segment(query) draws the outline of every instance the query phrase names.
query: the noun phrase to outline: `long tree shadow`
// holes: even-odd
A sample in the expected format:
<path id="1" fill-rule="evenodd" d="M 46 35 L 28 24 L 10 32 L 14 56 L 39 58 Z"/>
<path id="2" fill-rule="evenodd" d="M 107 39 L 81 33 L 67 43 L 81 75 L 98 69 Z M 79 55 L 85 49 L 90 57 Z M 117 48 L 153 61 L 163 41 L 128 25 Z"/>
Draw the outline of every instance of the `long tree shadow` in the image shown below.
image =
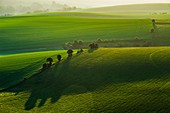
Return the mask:
<path id="1" fill-rule="evenodd" d="M 69 95 L 83 93 L 90 91 L 95 91 L 96 89 L 106 85 L 114 83 L 118 83 L 133 82 L 146 80 L 155 78 L 159 78 L 165 75 L 170 73 L 170 71 L 163 67 L 167 67 L 170 66 L 170 63 L 166 64 L 166 65 L 159 68 L 153 66 L 153 64 L 150 64 L 143 62 L 140 63 L 136 62 L 124 65 L 110 65 L 105 64 L 105 66 L 101 65 L 95 65 L 98 67 L 90 67 L 92 68 L 86 67 L 82 68 L 81 66 L 70 66 L 71 60 L 75 58 L 76 56 L 72 58 L 67 58 L 67 59 L 61 62 L 56 63 L 55 67 L 49 69 L 31 78 L 25 82 L 22 86 L 15 88 L 10 91 L 19 93 L 26 90 L 31 92 L 30 96 L 25 104 L 25 110 L 30 110 L 34 108 L 38 103 L 38 107 L 40 107 L 44 105 L 47 101 L 47 100 L 51 99 L 51 103 L 54 103 L 58 101 L 62 95 Z"/>
<path id="2" fill-rule="evenodd" d="M 67 72 L 69 67 L 69 62 L 71 58 L 67 58 L 64 62 L 60 63 L 60 62 L 57 63 L 54 68 L 48 69 L 45 73 L 41 74 L 34 79 L 35 83 L 33 83 L 34 85 L 31 90 L 31 94 L 29 98 L 25 104 L 25 110 L 29 110 L 35 107 L 38 100 L 40 100 L 38 107 L 40 107 L 44 105 L 48 98 L 51 98 L 51 103 L 55 103 L 59 99 L 62 94 L 63 90 L 69 86 L 67 85 L 69 84 L 65 83 L 64 76 Z"/>
<path id="3" fill-rule="evenodd" d="M 0 89 L 2 89 L 2 90 L 12 86 L 24 80 L 24 78 L 28 77 L 28 74 L 31 72 L 35 71 L 37 68 L 38 67 L 40 66 L 42 61 L 40 61 L 42 60 L 38 61 L 25 67 L 21 69 L 17 70 L 6 71 L 0 72 L 2 77 L 1 79 L 0 77 Z"/>

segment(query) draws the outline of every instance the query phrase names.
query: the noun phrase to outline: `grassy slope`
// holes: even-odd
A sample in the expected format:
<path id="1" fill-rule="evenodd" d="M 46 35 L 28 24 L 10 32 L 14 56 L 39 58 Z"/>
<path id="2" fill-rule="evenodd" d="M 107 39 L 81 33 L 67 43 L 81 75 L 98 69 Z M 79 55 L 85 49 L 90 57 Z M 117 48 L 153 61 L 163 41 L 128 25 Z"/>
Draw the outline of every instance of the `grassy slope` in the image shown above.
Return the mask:
<path id="1" fill-rule="evenodd" d="M 26 83 L 19 87 L 14 89 L 9 92 L 5 92 L 0 94 L 0 104 L 0 113 L 11 112 L 27 112 L 25 111 L 34 112 L 86 112 L 125 112 L 129 113 L 136 112 L 140 113 L 153 112 L 157 112 L 168 113 L 170 110 L 170 95 L 169 88 L 170 79 L 169 77 L 170 73 L 169 69 L 170 63 L 170 47 L 158 47 L 156 48 L 139 48 L 105 49 L 100 49 L 90 53 L 86 52 L 80 55 L 74 55 L 74 57 L 70 59 L 66 59 L 60 63 L 56 64 L 56 66 L 33 78 L 29 79 Z"/>
<path id="2" fill-rule="evenodd" d="M 144 11 L 145 13 L 137 13 L 131 12 L 133 13 L 127 12 L 123 13 L 123 11 L 124 11 L 128 11 L 127 9 L 130 7 L 132 6 L 129 6 L 124 10 L 123 9 L 124 6 L 122 6 L 122 10 L 120 7 L 120 9 L 115 10 L 114 8 L 118 6 L 112 6 L 114 7 L 109 7 L 96 8 L 96 10 L 101 10 L 101 12 L 93 11 L 93 9 L 88 9 L 80 10 L 80 12 L 58 12 L 42 13 L 34 14 L 34 16 L 40 15 L 49 16 L 64 16 L 86 18 L 99 18 L 103 19 L 101 18 L 112 19 L 146 19 L 150 18 L 161 19 L 166 19 L 170 18 L 170 14 L 168 12 L 169 10 L 170 9 L 164 10 L 169 14 L 151 14 L 147 12 L 146 13 L 145 7 L 142 9 L 141 8 L 141 12 Z M 118 12 L 110 13 L 105 12 L 105 8 L 106 9 L 108 8 L 108 10 L 112 11 L 112 8 L 114 9 L 113 11 L 119 11 L 121 9 L 122 11 L 122 13 L 120 12 L 119 14 Z M 162 10 L 160 7 L 159 12 L 163 11 Z M 28 16 L 27 14 L 26 16 Z"/>
<path id="3" fill-rule="evenodd" d="M 166 12 L 169 14 L 170 12 L 170 3 L 157 3 L 153 4 L 141 4 L 125 5 L 115 6 L 105 7 L 93 8 L 89 9 L 85 9 L 84 11 L 91 12 L 109 13 L 118 14 L 148 14 L 159 13 L 157 14 L 161 13 Z"/>
<path id="4" fill-rule="evenodd" d="M 66 52 L 64 51 L 51 51 L 47 52 L 39 52 L 31 53 L 17 54 L 4 56 L 0 56 L 0 89 L 3 89 L 15 84 L 24 79 L 30 77 L 34 72 L 39 70 L 42 65 L 46 60 L 47 56 L 48 57 L 54 56 L 52 57 L 56 58 L 57 54 L 62 54 Z"/>
<path id="5" fill-rule="evenodd" d="M 76 40 L 83 40 L 85 41 L 101 39 L 120 39 L 143 38 L 150 38 L 154 37 L 148 32 L 152 28 L 151 19 L 112 19 L 90 18 L 83 18 L 72 16 L 59 16 L 49 15 L 51 16 L 43 15 L 38 16 L 22 16 L 10 17 L 0 18 L 0 54 L 11 53 L 23 52 L 28 51 L 34 51 L 54 49 L 61 49 L 63 44 L 66 42 Z M 170 30 L 168 26 L 164 32 L 164 30 L 160 30 L 158 37 L 169 37 L 169 33 L 166 33 Z M 170 21 L 165 19 L 162 21 Z"/>
<path id="6" fill-rule="evenodd" d="M 101 19 L 79 18 L 72 17 L 54 16 L 34 16 L 32 17 L 18 17 L 4 18 L 0 19 L 0 25 L 1 29 L 0 36 L 1 41 L 0 44 L 1 52 L 5 52 L 19 50 L 29 50 L 38 48 L 38 49 L 61 48 L 63 43 L 70 41 L 77 40 L 75 39 L 82 40 L 97 40 L 98 38 L 103 39 L 111 39 L 118 38 L 122 39 L 126 37 L 127 38 L 133 38 L 137 36 L 141 37 L 142 38 L 149 38 L 151 34 L 147 33 L 151 26 L 150 20 L 121 20 Z M 124 33 L 121 32 L 124 31 Z M 145 23 L 147 24 L 142 24 Z"/>

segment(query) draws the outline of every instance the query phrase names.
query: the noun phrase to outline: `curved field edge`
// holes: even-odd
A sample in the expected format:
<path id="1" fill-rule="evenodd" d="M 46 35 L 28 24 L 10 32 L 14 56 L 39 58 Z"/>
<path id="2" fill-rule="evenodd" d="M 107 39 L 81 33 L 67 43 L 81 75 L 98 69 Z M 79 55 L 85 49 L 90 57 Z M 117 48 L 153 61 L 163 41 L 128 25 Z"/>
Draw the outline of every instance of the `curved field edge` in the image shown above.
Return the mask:
<path id="1" fill-rule="evenodd" d="M 0 54 L 20 53 L 23 52 L 34 51 L 49 50 L 62 49 L 64 43 L 71 42 L 75 40 L 89 41 L 93 42 L 99 39 L 104 40 L 117 40 L 140 39 L 153 39 L 153 42 L 159 45 L 169 45 L 170 41 L 169 40 L 169 25 L 158 25 L 159 31 L 151 35 L 150 30 L 152 27 L 151 18 L 139 19 L 138 18 L 134 19 L 126 19 L 123 17 L 111 19 L 107 18 L 99 18 L 95 15 L 107 17 L 107 15 L 79 13 L 49 13 L 47 14 L 41 14 L 26 16 L 22 16 L 6 17 L 0 18 L 0 40 L 1 38 L 0 45 Z M 170 21 L 167 17 L 167 19 L 156 19 L 156 21 L 161 22 L 168 22 Z M 94 18 L 88 18 L 88 16 L 94 16 Z"/>
<path id="2" fill-rule="evenodd" d="M 0 19 L 1 24 L 0 25 L 1 29 L 0 36 L 1 40 L 0 44 L 1 50 L 0 48 L 1 53 L 7 53 L 27 51 L 49 50 L 52 49 L 61 49 L 63 44 L 68 42 L 71 41 L 77 40 L 90 41 L 94 41 L 98 39 L 126 39 L 133 39 L 137 37 L 141 39 L 142 38 L 150 38 L 150 33 L 148 32 L 152 25 L 150 21 L 151 20 L 146 19 L 140 20 L 142 19 L 129 19 L 125 20 L 119 19 L 108 19 L 88 18 L 84 18 L 59 16 L 33 16 L 29 17 L 16 17 L 6 18 Z M 124 31 L 124 33 L 121 32 Z"/>
<path id="3" fill-rule="evenodd" d="M 42 65 L 42 64 L 46 62 L 46 58 L 50 57 L 55 58 L 53 57 L 57 57 L 58 54 L 64 55 L 65 57 L 65 51 L 63 50 L 58 50 L 60 51 L 55 51 L 37 52 L 27 53 L 17 54 L 2 56 L 0 56 L 0 88 L 1 90 L 9 87 L 16 84 L 21 81 L 25 79 L 23 78 L 28 78 L 34 74 L 35 72 L 35 74 L 39 72 Z"/>
<path id="4" fill-rule="evenodd" d="M 110 49 L 102 48 L 98 50 L 91 52 L 86 51 L 79 55 L 75 55 L 70 59 L 65 58 L 62 62 L 58 63 L 52 68 L 30 79 L 20 86 L 6 92 L 0 94 L 1 98 L 0 99 L 0 109 L 2 113 L 9 112 L 114 112 L 129 112 L 127 113 L 136 112 L 144 113 L 149 112 L 161 112 L 166 113 L 170 110 L 168 106 L 170 105 L 170 94 L 169 89 L 170 77 L 169 79 L 170 71 L 167 69 L 170 65 L 170 47 L 156 47 L 154 48 L 116 48 Z"/>

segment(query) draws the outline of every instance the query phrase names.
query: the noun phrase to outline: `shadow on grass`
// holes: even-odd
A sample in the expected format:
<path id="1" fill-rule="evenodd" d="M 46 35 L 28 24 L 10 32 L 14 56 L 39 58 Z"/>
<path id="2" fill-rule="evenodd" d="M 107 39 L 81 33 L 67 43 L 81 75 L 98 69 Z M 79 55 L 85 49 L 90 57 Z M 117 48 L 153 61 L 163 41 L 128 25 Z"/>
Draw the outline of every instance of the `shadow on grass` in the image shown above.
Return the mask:
<path id="1" fill-rule="evenodd" d="M 91 53 L 95 51 L 96 50 L 98 49 L 88 49 L 88 53 Z"/>
<path id="2" fill-rule="evenodd" d="M 18 70 L 6 71 L 0 72 L 1 73 L 0 80 L 0 89 L 2 89 L 2 90 L 7 88 L 20 82 L 24 80 L 24 78 L 28 76 L 28 73 L 33 72 L 33 70 L 36 70 L 38 66 L 40 66 L 42 61 L 38 61 L 34 63 L 27 66 L 23 68 Z"/>
<path id="3" fill-rule="evenodd" d="M 96 65 L 96 67 L 95 68 L 91 68 L 87 67 L 83 68 L 80 66 L 75 67 L 77 68 L 73 68 L 70 64 L 70 60 L 74 59 L 76 56 L 75 57 L 66 59 L 62 62 L 60 62 L 56 63 L 55 67 L 49 69 L 31 78 L 25 82 L 22 86 L 13 89 L 10 91 L 18 93 L 26 90 L 31 92 L 30 96 L 25 104 L 25 110 L 30 110 L 34 108 L 38 103 L 38 107 L 44 106 L 47 100 L 51 99 L 51 103 L 54 103 L 58 101 L 62 95 L 68 95 L 77 94 L 94 91 L 99 88 L 105 86 L 109 84 L 117 83 L 121 83 L 134 82 L 158 78 L 165 76 L 165 75 L 170 73 L 170 71 L 165 68 L 164 67 L 166 67 L 170 66 L 170 64 L 168 64 L 163 67 L 159 68 L 155 67 L 151 64 L 145 63 L 146 62 L 140 63 L 137 62 L 124 65 L 108 65 L 106 64 L 105 66 L 101 65 Z"/>
<path id="4" fill-rule="evenodd" d="M 25 104 L 25 110 L 29 110 L 35 107 L 38 100 L 40 100 L 38 107 L 40 107 L 44 105 L 48 98 L 51 98 L 51 103 L 55 103 L 59 99 L 62 94 L 63 90 L 68 87 L 67 83 L 64 82 L 64 76 L 67 72 L 69 68 L 69 62 L 71 58 L 67 58 L 64 62 L 57 62 L 55 66 L 55 67 L 49 69 L 44 72 L 44 73 L 37 76 L 36 77 L 34 81 L 35 81 L 34 86 L 32 86 L 31 90 L 31 94 L 29 98 Z"/>

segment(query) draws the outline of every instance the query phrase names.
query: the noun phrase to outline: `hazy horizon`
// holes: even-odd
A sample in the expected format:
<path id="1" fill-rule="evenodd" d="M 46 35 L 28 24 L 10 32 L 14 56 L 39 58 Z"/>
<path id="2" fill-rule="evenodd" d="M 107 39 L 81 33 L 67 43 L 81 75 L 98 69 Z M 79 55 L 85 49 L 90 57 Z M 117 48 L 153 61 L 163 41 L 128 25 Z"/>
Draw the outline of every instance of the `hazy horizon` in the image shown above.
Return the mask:
<path id="1" fill-rule="evenodd" d="M 100 0 L 93 0 L 95 1 L 87 0 L 56 0 L 62 3 L 66 3 L 72 5 L 78 6 L 95 7 L 110 6 L 120 5 L 131 4 L 137 4 L 152 3 L 170 3 L 170 0 L 142 0 L 138 1 L 134 0 L 122 0 L 124 1 L 116 0 L 112 1 L 114 0 L 104 0 L 106 1 Z"/>
<path id="2" fill-rule="evenodd" d="M 170 3 L 170 0 L 142 0 L 138 1 L 134 0 L 122 0 L 124 1 L 116 0 L 104 0 L 106 1 L 100 0 L 93 0 L 95 1 L 89 0 L 31 0 L 27 1 L 23 0 L 0 0 L 0 5 L 7 4 L 11 5 L 12 4 L 26 4 L 24 5 L 35 2 L 39 2 L 43 4 L 49 4 L 54 1 L 58 3 L 65 4 L 72 6 L 83 7 L 83 8 L 92 7 L 96 7 L 111 6 L 119 5 L 132 4 L 137 4 L 152 3 Z"/>

